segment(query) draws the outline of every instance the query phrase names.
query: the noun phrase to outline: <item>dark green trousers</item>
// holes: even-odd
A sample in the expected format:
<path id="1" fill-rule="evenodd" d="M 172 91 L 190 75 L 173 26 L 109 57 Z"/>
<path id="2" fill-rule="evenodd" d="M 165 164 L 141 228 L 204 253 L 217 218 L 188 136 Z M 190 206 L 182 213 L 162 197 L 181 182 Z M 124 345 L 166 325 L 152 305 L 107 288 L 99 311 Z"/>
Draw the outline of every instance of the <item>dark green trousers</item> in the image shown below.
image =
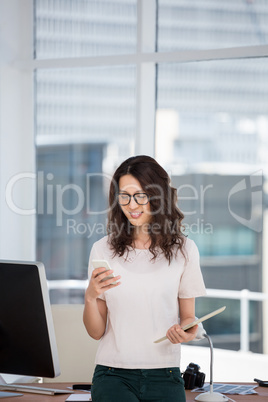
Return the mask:
<path id="1" fill-rule="evenodd" d="M 152 369 L 122 369 L 97 365 L 94 372 L 92 388 L 91 390 L 93 402 L 177 402 L 186 402 L 184 386 L 184 381 L 181 376 L 180 369 L 176 367 L 174 368 Z"/>

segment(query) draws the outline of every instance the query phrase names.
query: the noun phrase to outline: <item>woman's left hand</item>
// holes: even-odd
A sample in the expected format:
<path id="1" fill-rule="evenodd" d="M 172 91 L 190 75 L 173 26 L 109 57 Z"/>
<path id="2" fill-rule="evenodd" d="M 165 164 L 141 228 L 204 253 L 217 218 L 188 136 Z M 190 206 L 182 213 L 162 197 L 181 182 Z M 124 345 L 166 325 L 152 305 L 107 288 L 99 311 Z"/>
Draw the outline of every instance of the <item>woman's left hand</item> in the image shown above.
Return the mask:
<path id="1" fill-rule="evenodd" d="M 186 331 L 183 330 L 179 324 L 176 324 L 169 328 L 166 334 L 167 338 L 169 339 L 171 343 L 175 344 L 180 343 L 186 343 L 194 339 L 196 335 L 198 329 L 198 325 L 196 325 Z"/>

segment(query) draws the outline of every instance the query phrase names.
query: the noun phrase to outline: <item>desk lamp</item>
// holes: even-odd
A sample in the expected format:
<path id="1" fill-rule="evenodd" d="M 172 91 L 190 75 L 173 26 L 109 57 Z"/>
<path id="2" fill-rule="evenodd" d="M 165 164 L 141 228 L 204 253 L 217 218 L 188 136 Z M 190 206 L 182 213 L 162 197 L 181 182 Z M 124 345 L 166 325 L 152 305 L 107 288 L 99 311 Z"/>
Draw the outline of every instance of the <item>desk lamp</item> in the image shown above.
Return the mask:
<path id="1" fill-rule="evenodd" d="M 196 401 L 211 402 L 216 402 L 227 401 L 230 399 L 229 398 L 217 392 L 213 392 L 213 345 L 211 339 L 207 334 L 205 330 L 202 327 L 202 330 L 198 331 L 197 341 L 198 340 L 203 338 L 207 338 L 209 342 L 210 350 L 210 390 L 209 392 L 201 393 L 197 396 L 195 398 Z"/>

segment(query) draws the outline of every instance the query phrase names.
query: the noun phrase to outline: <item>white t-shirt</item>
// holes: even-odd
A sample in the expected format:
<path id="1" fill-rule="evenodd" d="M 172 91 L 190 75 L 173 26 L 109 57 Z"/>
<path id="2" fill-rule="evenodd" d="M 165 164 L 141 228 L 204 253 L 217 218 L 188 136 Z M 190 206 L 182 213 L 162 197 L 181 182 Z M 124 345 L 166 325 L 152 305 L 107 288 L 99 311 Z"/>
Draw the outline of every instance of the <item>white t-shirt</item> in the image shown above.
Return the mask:
<path id="1" fill-rule="evenodd" d="M 167 260 L 163 255 L 159 255 L 156 260 L 151 261 L 152 255 L 149 250 L 135 249 L 121 257 L 115 256 L 113 259 L 113 253 L 108 244 L 106 236 L 93 245 L 89 262 L 89 278 L 93 269 L 91 259 L 105 259 L 109 261 L 111 267 L 116 275 L 121 275 L 120 285 L 103 293 L 100 298 L 106 301 L 108 312 L 106 331 L 100 341 L 95 362 L 102 365 L 113 367 L 135 369 L 142 369 L 176 367 L 180 367 L 180 344 L 173 344 L 168 340 L 158 343 L 153 342 L 159 338 L 163 337 L 171 326 L 179 322 L 178 298 L 191 298 L 205 295 L 206 293 L 199 262 L 199 252 L 194 242 L 187 238 L 185 243 L 186 261 L 180 251 L 169 266 Z"/>

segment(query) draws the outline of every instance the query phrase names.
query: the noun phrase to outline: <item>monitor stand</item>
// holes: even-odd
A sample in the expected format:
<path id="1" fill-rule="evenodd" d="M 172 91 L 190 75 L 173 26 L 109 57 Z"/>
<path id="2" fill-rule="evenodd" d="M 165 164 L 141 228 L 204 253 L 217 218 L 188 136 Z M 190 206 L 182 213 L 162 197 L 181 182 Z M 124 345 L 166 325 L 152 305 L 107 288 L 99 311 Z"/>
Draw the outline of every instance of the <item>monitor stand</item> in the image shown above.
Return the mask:
<path id="1" fill-rule="evenodd" d="M 74 392 L 73 390 L 65 389 L 51 388 L 36 386 L 34 386 L 30 384 L 26 385 L 16 384 L 17 383 L 10 384 L 6 383 L 6 382 L 2 376 L 0 374 L 0 398 L 7 397 L 6 393 L 8 393 L 14 389 L 14 391 L 23 392 L 28 393 L 26 392 L 32 393 L 48 395 L 67 394 L 75 393 Z M 12 393 L 12 394 L 8 396 L 20 396 L 24 394 L 22 394 Z M 5 395 L 2 394 L 4 393 Z"/>
<path id="2" fill-rule="evenodd" d="M 24 394 L 10 392 L 2 391 L 0 391 L 0 399 L 3 398 L 19 396 L 21 396 Z M 6 385 L 6 382 L 1 375 L 0 373 L 0 388 L 2 384 L 3 385 Z"/>

